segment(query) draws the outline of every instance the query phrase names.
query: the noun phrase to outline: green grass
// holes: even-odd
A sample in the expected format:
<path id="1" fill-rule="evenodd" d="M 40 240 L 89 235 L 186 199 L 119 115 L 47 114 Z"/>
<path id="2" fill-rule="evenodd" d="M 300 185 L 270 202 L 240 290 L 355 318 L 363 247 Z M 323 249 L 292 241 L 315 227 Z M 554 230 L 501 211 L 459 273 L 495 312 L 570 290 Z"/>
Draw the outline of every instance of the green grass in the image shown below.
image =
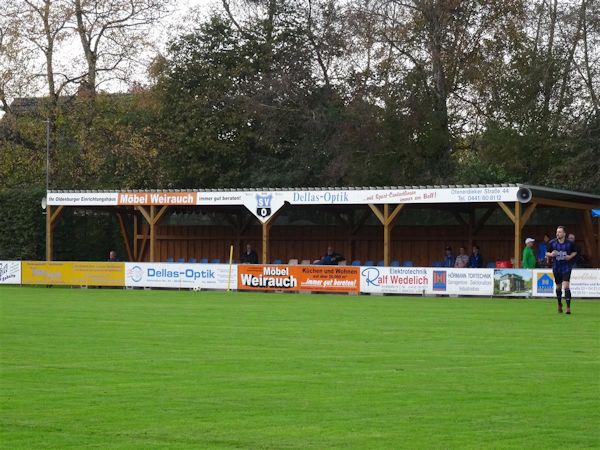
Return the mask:
<path id="1" fill-rule="evenodd" d="M 51 448 L 330 449 L 464 448 L 599 448 L 600 444 L 600 301 L 575 301 L 573 316 L 557 315 L 554 301 L 386 297 L 200 292 L 11 288 L 0 288 L 0 446 L 9 449 Z"/>

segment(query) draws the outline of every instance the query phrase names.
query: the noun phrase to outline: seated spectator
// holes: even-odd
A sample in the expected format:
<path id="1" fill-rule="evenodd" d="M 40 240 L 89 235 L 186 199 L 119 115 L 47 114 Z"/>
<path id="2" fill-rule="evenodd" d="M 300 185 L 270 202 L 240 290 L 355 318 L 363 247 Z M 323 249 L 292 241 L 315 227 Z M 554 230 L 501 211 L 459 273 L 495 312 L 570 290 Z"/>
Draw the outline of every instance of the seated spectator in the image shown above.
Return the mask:
<path id="1" fill-rule="evenodd" d="M 459 255 L 456 256 L 454 268 L 464 268 L 468 267 L 469 263 L 469 257 L 466 253 L 464 247 L 460 247 L 459 251 Z"/>
<path id="2" fill-rule="evenodd" d="M 545 254 L 548 250 L 548 244 L 550 240 L 550 236 L 548 234 L 544 234 L 543 241 L 538 244 L 537 254 L 536 255 L 538 267 L 549 267 L 549 261 Z"/>
<path id="3" fill-rule="evenodd" d="M 111 250 L 109 253 L 109 256 L 108 261 L 111 262 L 118 262 L 119 260 L 117 256 L 117 254 L 115 250 Z"/>
<path id="4" fill-rule="evenodd" d="M 455 262 L 456 258 L 454 256 L 452 252 L 452 247 L 448 246 L 445 249 L 445 255 L 443 261 L 443 267 L 455 267 Z"/>
<path id="5" fill-rule="evenodd" d="M 253 250 L 251 244 L 248 243 L 246 246 L 246 250 L 245 251 L 240 257 L 240 263 L 243 264 L 258 264 L 258 257 L 257 253 Z"/>
<path id="6" fill-rule="evenodd" d="M 335 252 L 333 248 L 334 247 L 329 246 L 327 249 L 327 255 L 323 256 L 319 262 L 320 265 L 338 265 L 340 261 L 342 261 L 346 259 L 340 254 Z"/>
<path id="7" fill-rule="evenodd" d="M 472 268 L 479 268 L 483 267 L 483 259 L 480 253 L 480 249 L 477 245 L 473 245 L 471 257 L 470 255 L 469 260 L 469 267 Z"/>

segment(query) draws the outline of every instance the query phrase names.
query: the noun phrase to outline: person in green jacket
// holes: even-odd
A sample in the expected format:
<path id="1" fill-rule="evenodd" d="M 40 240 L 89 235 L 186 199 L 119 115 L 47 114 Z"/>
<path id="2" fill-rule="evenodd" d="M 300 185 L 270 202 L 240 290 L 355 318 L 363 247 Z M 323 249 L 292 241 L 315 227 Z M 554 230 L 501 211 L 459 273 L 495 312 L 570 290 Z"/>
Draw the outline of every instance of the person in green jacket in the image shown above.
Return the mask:
<path id="1" fill-rule="evenodd" d="M 533 249 L 535 243 L 535 239 L 531 238 L 527 238 L 525 241 L 526 247 L 523 249 L 522 268 L 528 269 L 532 269 L 536 267 L 536 258 Z"/>

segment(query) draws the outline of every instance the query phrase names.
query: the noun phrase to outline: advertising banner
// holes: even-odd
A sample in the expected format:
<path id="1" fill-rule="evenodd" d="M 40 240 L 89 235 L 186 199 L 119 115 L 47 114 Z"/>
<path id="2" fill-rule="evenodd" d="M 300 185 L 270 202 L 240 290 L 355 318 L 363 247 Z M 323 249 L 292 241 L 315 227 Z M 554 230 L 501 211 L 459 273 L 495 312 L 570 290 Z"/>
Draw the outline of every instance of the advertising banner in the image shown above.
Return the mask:
<path id="1" fill-rule="evenodd" d="M 0 261 L 0 284 L 21 284 L 21 261 Z"/>
<path id="2" fill-rule="evenodd" d="M 263 222 L 286 203 L 299 205 L 346 204 L 367 204 L 371 203 L 386 204 L 411 203 L 449 203 L 517 201 L 518 186 L 507 186 L 475 187 L 359 189 L 324 189 L 253 191 L 198 191 L 182 192 L 168 191 L 146 192 L 118 192 L 106 193 L 74 192 L 64 193 L 48 192 L 47 199 L 49 205 L 171 205 L 244 205 Z"/>
<path id="3" fill-rule="evenodd" d="M 428 294 L 449 295 L 493 296 L 494 291 L 494 269 L 455 269 L 451 268 L 445 269 L 439 269 L 435 268 L 431 270 L 430 284 L 427 292 Z"/>
<path id="4" fill-rule="evenodd" d="M 518 269 L 509 268 L 505 269 L 494 269 L 494 295 L 499 296 L 532 296 L 532 275 L 533 273 L 531 269 Z"/>
<path id="5" fill-rule="evenodd" d="M 47 204 L 52 206 L 53 205 L 78 206 L 84 205 L 93 206 L 112 206 L 117 205 L 117 193 L 101 193 L 103 192 L 95 193 L 55 193 L 49 192 L 47 195 Z"/>
<path id="6" fill-rule="evenodd" d="M 573 297 L 588 298 L 600 298 L 600 270 L 596 269 L 575 269 L 571 271 L 570 289 Z M 551 269 L 534 269 L 533 274 L 533 296 L 538 297 L 555 297 L 555 283 L 553 274 Z"/>
<path id="7" fill-rule="evenodd" d="M 31 262 L 24 261 L 22 264 L 22 284 L 76 285 L 97 286 L 124 286 L 124 263 L 119 262 Z"/>
<path id="8" fill-rule="evenodd" d="M 432 269 L 427 268 L 409 267 L 372 267 L 368 266 L 360 268 L 360 290 L 364 293 L 414 294 L 423 294 L 429 288 L 432 273 Z"/>
<path id="9" fill-rule="evenodd" d="M 533 296 L 538 297 L 555 297 L 555 286 L 553 274 L 551 269 L 534 269 L 533 271 L 532 288 Z"/>
<path id="10" fill-rule="evenodd" d="M 196 205 L 196 197 L 195 193 L 189 192 L 139 192 L 135 193 L 118 193 L 118 204 L 121 205 Z"/>
<path id="11" fill-rule="evenodd" d="M 125 263 L 125 286 L 130 287 L 159 287 L 181 289 L 228 289 L 237 289 L 237 265 L 231 265 L 231 280 L 230 277 L 230 266 L 226 264 L 202 264 L 180 263 Z"/>
<path id="12" fill-rule="evenodd" d="M 238 265 L 238 290 L 306 291 L 333 292 L 351 292 L 358 293 L 360 288 L 359 267 L 347 266 L 298 266 L 276 265 Z"/>
<path id="13" fill-rule="evenodd" d="M 600 298 L 600 270 L 596 269 L 573 269 L 571 276 L 571 285 L 570 287 L 573 297 L 585 297 Z"/>

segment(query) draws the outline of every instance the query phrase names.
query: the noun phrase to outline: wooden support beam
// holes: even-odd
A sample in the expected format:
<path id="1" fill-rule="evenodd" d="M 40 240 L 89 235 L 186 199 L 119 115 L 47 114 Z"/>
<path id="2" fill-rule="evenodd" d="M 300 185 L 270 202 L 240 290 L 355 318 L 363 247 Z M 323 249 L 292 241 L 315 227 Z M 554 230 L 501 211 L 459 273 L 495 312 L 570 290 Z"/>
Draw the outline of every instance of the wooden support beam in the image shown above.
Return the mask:
<path id="1" fill-rule="evenodd" d="M 521 224 L 522 220 L 521 207 L 521 203 L 517 201 L 514 208 L 514 241 L 514 268 L 520 268 L 522 245 L 521 241 L 522 237 L 522 226 Z"/>
<path id="2" fill-rule="evenodd" d="M 384 233 L 384 262 L 385 266 L 389 266 L 391 261 L 391 231 L 394 225 L 394 222 L 401 211 L 404 208 L 405 204 L 398 204 L 390 214 L 389 211 L 389 205 L 384 205 L 388 208 L 384 208 L 385 218 Z M 385 238 L 387 235 L 387 244 Z"/>
<path id="3" fill-rule="evenodd" d="M 137 215 L 134 214 L 133 219 L 133 254 L 135 258 L 135 261 L 140 261 L 139 257 L 138 256 L 138 220 Z"/>
<path id="4" fill-rule="evenodd" d="M 149 262 L 155 262 L 155 255 L 156 233 L 156 229 L 154 219 L 156 215 L 156 206 L 151 204 L 150 209 L 150 219 L 149 223 L 150 227 L 150 255 Z"/>
<path id="5" fill-rule="evenodd" d="M 53 228 L 56 224 L 56 222 L 62 212 L 64 208 L 64 205 L 59 205 L 61 206 L 57 206 L 55 211 L 51 216 L 51 221 Z"/>
<path id="6" fill-rule="evenodd" d="M 594 267 L 598 267 L 600 264 L 600 249 L 597 242 L 594 238 L 594 234 L 593 225 L 591 214 L 591 210 L 586 211 L 581 211 L 581 215 L 583 220 L 584 230 L 584 241 L 593 265 Z M 600 226 L 599 231 L 600 233 Z"/>
<path id="7" fill-rule="evenodd" d="M 568 209 L 572 209 L 589 210 L 593 208 L 598 207 L 598 205 L 594 205 L 569 201 L 550 199 L 539 198 L 535 197 L 533 201 L 538 204 L 542 205 L 559 207 Z"/>
<path id="8" fill-rule="evenodd" d="M 137 208 L 148 223 L 151 223 L 152 219 L 151 220 L 150 212 L 146 210 L 147 209 L 143 206 L 137 206 Z"/>
<path id="9" fill-rule="evenodd" d="M 276 212 L 270 216 L 266 222 L 262 223 L 262 264 L 269 264 L 270 252 L 270 244 L 269 240 L 270 230 L 271 227 L 274 223 L 278 215 L 282 212 L 284 208 L 282 207 Z"/>
<path id="10" fill-rule="evenodd" d="M 385 219 L 383 214 L 375 204 L 370 204 L 368 205 L 379 220 L 382 224 L 385 224 Z"/>
<path id="11" fill-rule="evenodd" d="M 458 224 L 461 225 L 465 226 L 467 225 L 467 221 L 456 211 L 451 211 L 452 215 L 456 218 Z"/>
<path id="12" fill-rule="evenodd" d="M 394 222 L 396 218 L 405 205 L 406 204 L 398 204 L 394 209 L 390 215 L 388 216 L 387 220 L 390 225 Z"/>
<path id="13" fill-rule="evenodd" d="M 144 217 L 148 223 L 150 227 L 150 262 L 155 262 L 156 242 L 156 226 L 157 224 L 165 214 L 169 207 L 168 205 L 160 206 L 157 211 L 157 206 L 151 204 L 149 212 L 144 206 L 136 206 L 140 212 Z"/>
<path id="14" fill-rule="evenodd" d="M 521 229 L 524 227 L 527 222 L 531 217 L 537 206 L 537 203 L 531 203 L 527 208 L 523 214 L 521 220 Z"/>
<path id="15" fill-rule="evenodd" d="M 46 261 L 53 261 L 53 231 L 56 225 L 57 221 L 61 214 L 65 206 L 62 205 L 55 207 L 48 205 L 46 211 Z"/>
<path id="16" fill-rule="evenodd" d="M 384 264 L 389 267 L 390 261 L 391 231 L 393 227 L 393 223 L 405 205 L 406 204 L 398 204 L 390 214 L 390 204 L 383 204 L 383 213 L 375 204 L 370 204 L 368 205 L 383 225 L 383 230 L 384 234 L 383 238 L 384 250 Z"/>
<path id="17" fill-rule="evenodd" d="M 153 220 L 154 220 L 154 224 L 158 224 L 158 223 L 166 213 L 169 208 L 169 206 L 167 205 L 163 205 L 165 206 L 160 207 Z"/>
<path id="18" fill-rule="evenodd" d="M 384 219 L 383 223 L 384 229 L 384 265 L 389 267 L 390 255 L 391 231 L 391 227 L 388 221 L 389 215 L 389 205 L 384 203 L 384 211 L 383 215 Z"/>
<path id="19" fill-rule="evenodd" d="M 52 206 L 47 205 L 46 214 L 46 261 L 52 261 L 53 257 L 53 235 L 52 230 L 53 232 L 52 222 L 51 217 L 52 219 Z"/>
<path id="20" fill-rule="evenodd" d="M 142 261 L 146 247 L 149 235 L 148 230 L 144 229 L 149 227 L 149 225 L 147 225 L 143 227 L 143 236 L 142 243 L 139 249 L 139 253 L 137 257 L 137 261 Z"/>
<path id="21" fill-rule="evenodd" d="M 269 264 L 269 258 L 270 254 L 269 249 L 269 237 L 271 225 L 270 219 L 269 221 L 262 223 L 262 258 L 261 260 L 262 264 Z"/>
<path id="22" fill-rule="evenodd" d="M 514 224 L 515 222 L 515 215 L 509 207 L 503 202 L 497 202 L 498 204 L 509 218 Z"/>
<path id="23" fill-rule="evenodd" d="M 134 255 L 126 228 L 122 213 L 118 212 L 116 214 L 119 224 L 120 229 L 124 242 L 128 257 L 128 261 L 134 261 L 133 255 Z"/>
<path id="24" fill-rule="evenodd" d="M 472 231 L 473 236 L 477 235 L 481 230 L 487 221 L 495 211 L 497 209 L 494 207 L 490 207 L 479 220 Z"/>

